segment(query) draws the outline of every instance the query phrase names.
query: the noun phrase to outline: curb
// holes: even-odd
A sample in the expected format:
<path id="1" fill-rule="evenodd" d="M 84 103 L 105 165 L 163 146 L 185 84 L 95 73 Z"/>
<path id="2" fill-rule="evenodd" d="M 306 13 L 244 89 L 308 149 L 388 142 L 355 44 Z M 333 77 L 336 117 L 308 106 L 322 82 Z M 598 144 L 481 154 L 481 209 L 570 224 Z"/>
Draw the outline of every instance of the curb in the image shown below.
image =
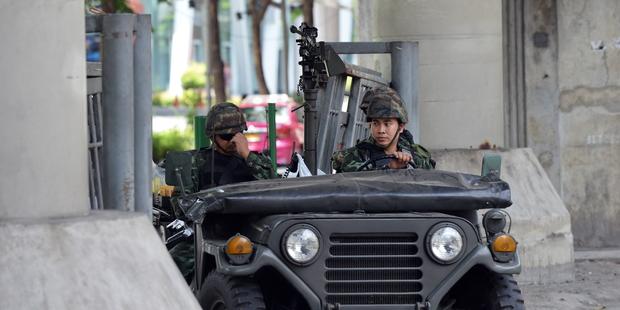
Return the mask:
<path id="1" fill-rule="evenodd" d="M 620 249 L 616 248 L 611 249 L 603 249 L 581 250 L 575 250 L 574 254 L 575 256 L 575 261 L 598 260 L 620 260 Z"/>

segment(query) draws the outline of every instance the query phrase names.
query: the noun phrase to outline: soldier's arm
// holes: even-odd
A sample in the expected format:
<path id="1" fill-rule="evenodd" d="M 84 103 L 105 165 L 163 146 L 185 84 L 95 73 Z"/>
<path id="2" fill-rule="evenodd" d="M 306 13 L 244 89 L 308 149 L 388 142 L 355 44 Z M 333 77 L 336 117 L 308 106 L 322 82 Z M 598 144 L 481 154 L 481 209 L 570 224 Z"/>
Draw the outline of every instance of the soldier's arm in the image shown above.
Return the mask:
<path id="1" fill-rule="evenodd" d="M 276 174 L 272 167 L 271 161 L 268 157 L 252 152 L 251 151 L 246 159 L 247 166 L 250 168 L 250 173 L 257 179 L 268 179 L 275 178 Z"/>
<path id="2" fill-rule="evenodd" d="M 435 167 L 435 162 L 431 157 L 431 153 L 426 149 L 420 145 L 415 143 L 414 148 L 414 155 L 413 160 L 415 163 L 417 168 L 426 169 L 434 169 Z"/>
<path id="3" fill-rule="evenodd" d="M 404 151 L 408 151 L 412 155 L 413 159 L 412 159 L 416 166 L 416 168 L 425 169 L 435 169 L 435 161 L 431 157 L 431 153 L 426 149 L 422 146 L 414 143 L 411 133 L 405 130 L 399 138 L 398 144 L 398 148 Z"/>
<path id="4" fill-rule="evenodd" d="M 332 167 L 337 173 L 346 172 L 354 172 L 365 162 L 362 158 L 357 149 L 354 148 L 336 152 L 332 155 Z"/>

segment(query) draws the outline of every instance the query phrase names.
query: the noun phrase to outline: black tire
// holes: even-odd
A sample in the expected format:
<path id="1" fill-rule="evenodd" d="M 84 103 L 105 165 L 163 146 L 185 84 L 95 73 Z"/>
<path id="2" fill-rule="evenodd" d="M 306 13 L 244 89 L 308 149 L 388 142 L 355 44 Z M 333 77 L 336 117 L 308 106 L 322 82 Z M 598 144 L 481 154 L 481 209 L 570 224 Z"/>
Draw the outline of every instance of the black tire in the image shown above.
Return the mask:
<path id="1" fill-rule="evenodd" d="M 487 309 L 498 310 L 524 310 L 525 308 L 523 296 L 517 282 L 512 275 L 498 274 L 489 274 L 489 280 L 490 288 L 488 292 Z"/>
<path id="2" fill-rule="evenodd" d="M 262 292 L 258 284 L 251 279 L 247 278 L 232 277 L 213 271 L 208 274 L 198 295 L 198 300 L 203 310 L 233 310 L 237 309 L 258 310 L 265 310 L 266 308 Z"/>

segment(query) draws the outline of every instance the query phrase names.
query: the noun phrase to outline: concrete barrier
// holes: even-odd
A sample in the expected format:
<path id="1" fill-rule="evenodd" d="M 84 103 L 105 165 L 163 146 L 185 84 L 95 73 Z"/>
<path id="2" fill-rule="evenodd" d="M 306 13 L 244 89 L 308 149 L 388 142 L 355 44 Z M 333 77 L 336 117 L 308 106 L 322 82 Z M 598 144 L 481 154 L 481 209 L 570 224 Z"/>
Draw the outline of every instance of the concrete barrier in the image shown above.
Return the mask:
<path id="1" fill-rule="evenodd" d="M 101 211 L 85 217 L 20 221 L 16 220 L 0 221 L 0 299 L 0 309 L 60 309 L 201 309 L 162 243 L 158 238 L 152 226 L 144 215 L 111 211 Z"/>
<path id="2" fill-rule="evenodd" d="M 522 274 L 517 277 L 522 282 L 530 282 L 549 283 L 566 281 L 574 279 L 574 257 L 570 215 L 561 199 L 531 149 L 527 148 L 506 150 L 475 150 L 471 149 L 437 150 L 432 152 L 433 157 L 437 162 L 437 169 L 475 174 L 480 174 L 482 159 L 485 153 L 499 153 L 502 157 L 502 165 L 501 178 L 509 183 L 511 188 L 513 205 L 507 209 L 512 219 L 512 233 L 519 243 L 518 248 L 522 262 L 523 268 Z"/>

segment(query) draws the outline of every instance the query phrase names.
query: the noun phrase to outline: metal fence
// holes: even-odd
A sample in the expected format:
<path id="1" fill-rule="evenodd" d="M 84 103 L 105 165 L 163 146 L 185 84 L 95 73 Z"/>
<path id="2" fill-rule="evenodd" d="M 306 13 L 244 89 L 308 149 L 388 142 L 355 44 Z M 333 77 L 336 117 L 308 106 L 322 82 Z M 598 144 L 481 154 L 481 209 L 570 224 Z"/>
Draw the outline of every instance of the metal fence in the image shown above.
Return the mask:
<path id="1" fill-rule="evenodd" d="M 326 173 L 331 173 L 331 155 L 334 151 L 354 146 L 361 139 L 368 137 L 369 131 L 364 114 L 359 108 L 364 95 L 369 89 L 389 85 L 398 91 L 410 116 L 410 121 L 407 126 L 417 140 L 419 134 L 417 92 L 417 69 L 418 47 L 416 42 L 367 42 L 349 43 L 331 42 L 326 44 L 332 47 L 337 54 L 378 54 L 385 53 L 391 55 L 391 83 L 382 77 L 381 73 L 370 69 L 344 62 L 345 68 L 343 73 L 329 77 L 326 87 L 319 90 L 318 99 L 318 117 L 319 123 L 317 141 L 317 168 Z M 351 79 L 350 89 L 346 89 L 347 79 Z"/>
<path id="2" fill-rule="evenodd" d="M 151 24 L 149 15 L 119 14 L 86 16 L 86 33 L 99 33 L 102 37 L 102 60 L 100 64 L 88 63 L 87 96 L 89 137 L 89 175 L 90 201 L 92 209 L 112 209 L 143 212 L 151 217 L 152 199 L 151 192 L 152 156 L 151 45 Z"/>
<path id="3" fill-rule="evenodd" d="M 103 142 L 102 113 L 102 88 L 101 67 L 100 63 L 87 63 L 87 94 L 88 148 L 89 180 L 89 192 L 91 209 L 103 209 L 102 172 L 102 155 Z"/>

